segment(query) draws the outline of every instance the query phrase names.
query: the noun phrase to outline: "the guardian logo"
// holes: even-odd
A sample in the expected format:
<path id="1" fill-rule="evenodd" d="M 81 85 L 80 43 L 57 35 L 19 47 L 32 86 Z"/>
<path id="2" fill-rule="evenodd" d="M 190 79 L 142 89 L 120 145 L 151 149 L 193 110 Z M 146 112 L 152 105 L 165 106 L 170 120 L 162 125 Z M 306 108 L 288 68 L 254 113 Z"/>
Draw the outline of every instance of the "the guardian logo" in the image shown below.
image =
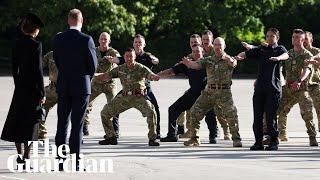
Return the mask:
<path id="1" fill-rule="evenodd" d="M 7 167 L 9 171 L 14 172 L 19 172 L 42 173 L 55 173 L 59 172 L 59 164 L 63 162 L 63 168 L 64 172 L 71 173 L 77 172 L 86 173 L 113 173 L 113 163 L 112 159 L 98 159 L 100 160 L 92 159 L 85 159 L 83 154 L 78 155 L 82 158 L 78 161 L 78 168 L 76 161 L 76 154 L 66 155 L 65 154 L 70 152 L 69 146 L 65 144 L 58 147 L 55 145 L 50 145 L 47 139 L 43 141 L 29 141 L 28 145 L 32 144 L 33 146 L 32 151 L 33 149 L 32 159 L 25 159 L 25 163 L 14 163 L 19 156 L 22 160 L 22 156 L 17 154 L 8 157 L 7 163 Z M 44 147 L 44 151 L 43 155 L 39 156 L 39 145 Z M 56 159 L 57 154 L 58 155 L 66 160 Z M 51 147 L 51 153 L 49 152 Z"/>

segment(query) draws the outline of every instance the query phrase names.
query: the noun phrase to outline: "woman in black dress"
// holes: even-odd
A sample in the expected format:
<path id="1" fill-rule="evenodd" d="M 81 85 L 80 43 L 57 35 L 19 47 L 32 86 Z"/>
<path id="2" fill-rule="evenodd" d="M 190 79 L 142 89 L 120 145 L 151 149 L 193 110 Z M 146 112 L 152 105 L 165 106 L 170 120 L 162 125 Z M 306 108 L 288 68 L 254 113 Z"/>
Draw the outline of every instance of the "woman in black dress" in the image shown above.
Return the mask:
<path id="1" fill-rule="evenodd" d="M 21 29 L 24 35 L 17 40 L 16 41 L 12 53 L 12 70 L 15 88 L 12 100 L 5 124 L 2 132 L 1 139 L 6 141 L 15 142 L 17 153 L 22 156 L 23 154 L 23 160 L 18 156 L 17 163 L 24 163 L 24 159 L 30 159 L 30 146 L 28 146 L 28 141 L 32 141 L 37 140 L 38 134 L 38 125 L 39 123 L 36 117 L 36 108 L 39 104 L 43 104 L 45 101 L 45 96 L 42 66 L 41 60 L 42 54 L 42 48 L 41 43 L 35 40 L 36 36 L 38 35 L 39 31 L 44 25 L 42 21 L 34 14 L 28 13 L 21 23 Z M 24 153 L 22 149 L 22 144 L 24 144 Z"/>

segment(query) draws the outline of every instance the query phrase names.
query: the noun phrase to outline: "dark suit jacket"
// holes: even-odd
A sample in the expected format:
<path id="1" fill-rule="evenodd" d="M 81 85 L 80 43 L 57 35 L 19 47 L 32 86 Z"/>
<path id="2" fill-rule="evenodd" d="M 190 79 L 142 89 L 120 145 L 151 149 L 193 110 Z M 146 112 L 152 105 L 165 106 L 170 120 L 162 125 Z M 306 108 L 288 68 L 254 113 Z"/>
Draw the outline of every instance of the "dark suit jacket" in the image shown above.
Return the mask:
<path id="1" fill-rule="evenodd" d="M 77 30 L 69 29 L 64 32 L 56 35 L 53 42 L 53 53 L 54 59 L 58 69 L 57 86 L 57 93 L 60 95 L 67 95 L 65 94 L 74 95 L 82 95 L 91 94 L 91 80 L 93 76 L 97 66 L 97 58 L 94 44 L 93 39 L 89 36 Z"/>

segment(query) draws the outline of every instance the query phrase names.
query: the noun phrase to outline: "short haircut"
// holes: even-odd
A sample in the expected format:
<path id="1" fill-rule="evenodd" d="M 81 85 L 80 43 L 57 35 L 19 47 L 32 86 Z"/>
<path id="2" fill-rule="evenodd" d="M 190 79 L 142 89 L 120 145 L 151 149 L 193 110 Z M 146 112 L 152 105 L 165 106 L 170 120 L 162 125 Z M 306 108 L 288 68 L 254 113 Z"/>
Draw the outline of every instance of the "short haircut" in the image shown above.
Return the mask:
<path id="1" fill-rule="evenodd" d="M 306 36 L 307 34 L 312 40 L 313 38 L 313 34 L 311 32 L 307 31 L 305 31 Z"/>
<path id="2" fill-rule="evenodd" d="M 295 29 L 294 28 L 293 33 L 303 35 L 305 35 L 305 32 L 301 29 Z"/>
<path id="3" fill-rule="evenodd" d="M 272 32 L 276 35 L 277 39 L 280 39 L 280 33 L 278 29 L 276 28 L 272 28 L 274 27 L 267 29 L 267 32 Z"/>
<path id="4" fill-rule="evenodd" d="M 141 38 L 145 40 L 145 37 L 144 36 L 140 34 L 136 34 L 134 38 Z"/>
<path id="5" fill-rule="evenodd" d="M 39 28 L 35 23 L 28 19 L 24 19 L 21 24 L 21 31 L 28 34 L 35 32 L 36 29 Z"/>
<path id="6" fill-rule="evenodd" d="M 202 34 L 202 35 L 206 35 L 214 37 L 213 36 L 213 35 L 212 31 L 208 30 L 205 30 Z"/>
<path id="7" fill-rule="evenodd" d="M 135 50 L 133 48 L 129 47 L 125 49 L 127 50 L 124 51 L 124 53 L 129 52 L 135 52 Z"/>
<path id="8" fill-rule="evenodd" d="M 79 20 L 82 16 L 82 14 L 80 10 L 78 9 L 73 9 L 71 10 L 70 10 L 68 15 L 68 19 Z"/>
<path id="9" fill-rule="evenodd" d="M 202 38 L 197 34 L 193 34 L 189 37 L 191 38 L 195 38 L 200 39 Z"/>

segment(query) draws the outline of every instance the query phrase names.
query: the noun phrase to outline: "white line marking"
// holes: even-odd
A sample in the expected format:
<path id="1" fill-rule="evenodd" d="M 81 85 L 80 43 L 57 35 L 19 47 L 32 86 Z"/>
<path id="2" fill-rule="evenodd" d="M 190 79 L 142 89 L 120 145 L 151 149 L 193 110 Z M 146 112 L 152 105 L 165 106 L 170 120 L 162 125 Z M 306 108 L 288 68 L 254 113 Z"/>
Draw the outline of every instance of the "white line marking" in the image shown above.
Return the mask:
<path id="1" fill-rule="evenodd" d="M 26 179 L 13 177 L 4 176 L 0 176 L 1 177 L 9 179 L 23 180 L 28 180 Z"/>

